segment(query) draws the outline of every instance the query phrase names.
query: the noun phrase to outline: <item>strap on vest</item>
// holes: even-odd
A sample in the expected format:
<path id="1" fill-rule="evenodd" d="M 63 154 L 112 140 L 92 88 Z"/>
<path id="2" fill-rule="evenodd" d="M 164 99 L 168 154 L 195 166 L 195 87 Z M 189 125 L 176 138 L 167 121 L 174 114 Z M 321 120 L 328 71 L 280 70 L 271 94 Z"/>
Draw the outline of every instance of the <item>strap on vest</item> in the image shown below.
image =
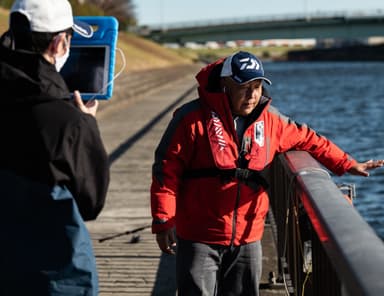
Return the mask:
<path id="1" fill-rule="evenodd" d="M 206 168 L 196 169 L 185 171 L 183 175 L 183 179 L 189 179 L 213 177 L 220 177 L 222 180 L 227 182 L 234 178 L 256 190 L 261 185 L 265 190 L 269 187 L 268 183 L 264 177 L 257 171 L 253 170 L 240 168 L 230 169 Z"/>

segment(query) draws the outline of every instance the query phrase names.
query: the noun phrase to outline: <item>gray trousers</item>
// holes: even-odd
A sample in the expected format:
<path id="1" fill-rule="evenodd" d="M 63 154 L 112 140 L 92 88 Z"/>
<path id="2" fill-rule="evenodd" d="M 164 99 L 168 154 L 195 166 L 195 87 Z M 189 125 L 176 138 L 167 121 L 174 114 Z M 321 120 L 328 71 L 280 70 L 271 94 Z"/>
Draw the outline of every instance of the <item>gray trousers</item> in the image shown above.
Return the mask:
<path id="1" fill-rule="evenodd" d="M 178 292 L 178 296 L 238 296 L 242 295 L 253 296 L 259 296 L 259 285 L 261 276 L 262 264 L 262 251 L 260 241 L 236 247 L 227 247 L 216 245 L 211 245 L 183 240 L 179 238 L 178 241 L 176 257 L 176 271 Z"/>

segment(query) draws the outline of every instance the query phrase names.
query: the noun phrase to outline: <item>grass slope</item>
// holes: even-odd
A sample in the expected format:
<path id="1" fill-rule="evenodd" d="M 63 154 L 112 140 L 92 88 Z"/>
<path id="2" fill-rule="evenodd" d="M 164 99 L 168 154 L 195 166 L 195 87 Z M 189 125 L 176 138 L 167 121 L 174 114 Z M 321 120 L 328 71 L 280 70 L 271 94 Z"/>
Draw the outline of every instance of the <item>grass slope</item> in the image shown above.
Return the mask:
<path id="1" fill-rule="evenodd" d="M 8 21 L 9 19 L 8 14 L 9 14 L 8 10 L 6 10 L 0 7 L 0 32 L 1 34 L 7 30 L 8 26 Z"/>
<path id="2" fill-rule="evenodd" d="M 158 44 L 145 39 L 141 38 L 129 33 L 120 32 L 117 45 L 124 53 L 127 64 L 125 70 L 126 72 L 130 72 L 156 68 L 167 67 L 175 65 L 191 63 L 190 59 L 186 57 L 183 57 L 173 50 L 165 48 Z M 3 34 L 8 29 L 9 11 L 0 7 L 0 34 Z M 122 60 L 119 54 L 117 52 L 116 59 L 116 68 L 117 72 L 121 68 Z"/>

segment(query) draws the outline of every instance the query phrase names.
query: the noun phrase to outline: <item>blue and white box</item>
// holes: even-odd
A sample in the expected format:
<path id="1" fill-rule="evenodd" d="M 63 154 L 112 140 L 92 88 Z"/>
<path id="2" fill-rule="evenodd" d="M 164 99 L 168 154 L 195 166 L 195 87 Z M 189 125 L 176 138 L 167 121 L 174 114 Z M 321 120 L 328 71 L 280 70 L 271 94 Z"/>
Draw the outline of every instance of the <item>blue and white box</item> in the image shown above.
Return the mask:
<path id="1" fill-rule="evenodd" d="M 61 72 L 71 92 L 76 90 L 80 91 L 81 95 L 84 100 L 96 99 L 103 100 L 107 100 L 111 98 L 113 93 L 113 86 L 115 66 L 116 47 L 118 34 L 118 22 L 116 18 L 111 16 L 78 16 L 77 19 L 87 23 L 93 27 L 94 32 L 91 38 L 84 38 L 75 32 L 72 38 L 69 57 Z"/>

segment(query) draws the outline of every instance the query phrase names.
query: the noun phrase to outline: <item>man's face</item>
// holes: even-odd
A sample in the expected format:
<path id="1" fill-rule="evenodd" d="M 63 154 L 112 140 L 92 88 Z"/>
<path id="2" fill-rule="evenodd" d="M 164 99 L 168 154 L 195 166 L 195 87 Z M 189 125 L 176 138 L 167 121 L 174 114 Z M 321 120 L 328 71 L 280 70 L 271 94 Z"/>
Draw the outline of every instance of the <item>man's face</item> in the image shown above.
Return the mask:
<path id="1" fill-rule="evenodd" d="M 258 104 L 262 93 L 262 80 L 256 80 L 248 82 L 249 83 L 239 84 L 230 78 L 226 78 L 224 84 L 226 93 L 229 98 L 232 112 L 233 114 L 241 116 L 246 116 L 250 114 Z"/>

